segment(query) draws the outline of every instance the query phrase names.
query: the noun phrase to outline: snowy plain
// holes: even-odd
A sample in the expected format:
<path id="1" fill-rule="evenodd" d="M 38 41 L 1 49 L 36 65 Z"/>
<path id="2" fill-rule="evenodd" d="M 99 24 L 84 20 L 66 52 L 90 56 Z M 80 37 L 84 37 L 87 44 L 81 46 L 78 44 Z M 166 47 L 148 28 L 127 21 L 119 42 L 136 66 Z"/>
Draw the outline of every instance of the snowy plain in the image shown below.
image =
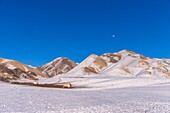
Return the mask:
<path id="1" fill-rule="evenodd" d="M 65 77 L 60 79 L 66 82 L 71 82 L 75 86 L 82 86 L 71 89 L 47 88 L 29 86 L 8 84 L 0 81 L 0 113 L 16 113 L 16 112 L 20 113 L 24 112 L 25 113 L 81 113 L 170 113 L 170 78 L 164 78 L 142 77 L 95 77 L 73 78 L 69 78 Z M 38 81 L 41 82 L 53 82 L 58 77 L 46 80 Z"/>

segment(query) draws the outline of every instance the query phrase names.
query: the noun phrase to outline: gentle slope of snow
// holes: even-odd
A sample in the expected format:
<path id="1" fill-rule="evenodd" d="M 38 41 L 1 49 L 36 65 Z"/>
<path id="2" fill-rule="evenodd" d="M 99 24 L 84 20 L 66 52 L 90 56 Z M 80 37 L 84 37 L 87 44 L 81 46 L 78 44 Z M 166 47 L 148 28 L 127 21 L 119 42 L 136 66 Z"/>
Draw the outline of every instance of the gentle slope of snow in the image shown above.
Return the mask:
<path id="1" fill-rule="evenodd" d="M 142 78 L 120 77 L 118 78 L 102 78 L 98 80 L 98 78 L 94 78 L 89 81 L 88 78 L 84 78 L 84 80 L 79 79 L 81 80 L 75 79 L 79 85 L 81 81 L 85 81 L 92 86 L 94 87 L 89 88 L 82 88 L 68 89 L 46 88 L 25 86 L 12 85 L 0 82 L 0 112 L 6 112 L 10 113 L 17 112 L 36 113 L 34 112 L 43 113 L 89 113 L 87 112 L 96 113 L 106 113 L 108 112 L 117 113 L 170 113 L 170 79 L 157 79 L 153 78 L 147 79 Z M 113 85 L 112 88 L 105 89 L 111 80 Z M 99 90 L 96 90 L 98 86 L 97 85 L 103 86 L 103 88 Z M 107 81 L 109 81 L 106 86 Z"/>

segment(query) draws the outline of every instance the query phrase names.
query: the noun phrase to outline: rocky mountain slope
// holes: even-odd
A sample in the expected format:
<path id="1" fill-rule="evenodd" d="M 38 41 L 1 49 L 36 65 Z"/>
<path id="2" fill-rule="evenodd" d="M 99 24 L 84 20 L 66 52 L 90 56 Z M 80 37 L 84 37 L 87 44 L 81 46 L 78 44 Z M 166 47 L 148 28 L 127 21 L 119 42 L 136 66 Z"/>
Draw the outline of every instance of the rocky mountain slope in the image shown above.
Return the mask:
<path id="1" fill-rule="evenodd" d="M 25 78 L 26 79 L 36 80 L 40 77 L 46 77 L 48 76 L 40 72 L 36 69 L 27 65 L 26 65 L 14 60 L 4 59 L 5 58 L 0 58 L 0 80 L 5 81 L 16 80 Z"/>
<path id="2" fill-rule="evenodd" d="M 131 51 L 126 50 L 122 50 L 122 51 L 114 53 L 106 53 L 100 56 L 93 54 L 88 57 L 82 62 L 78 64 L 72 61 L 67 58 L 58 58 L 54 60 L 49 63 L 42 66 L 36 68 L 26 65 L 14 60 L 10 60 L 2 58 L 0 58 L 0 80 L 6 81 L 22 79 L 38 80 L 41 77 L 52 77 L 57 75 L 73 77 L 81 77 L 85 75 L 94 75 L 94 74 L 99 76 L 101 75 L 114 76 L 148 76 L 155 77 L 159 76 L 168 77 L 170 76 L 170 61 L 169 59 L 165 59 L 149 58 Z"/>
<path id="3" fill-rule="evenodd" d="M 97 55 L 93 54 L 88 57 L 82 62 L 73 69 L 66 74 L 77 75 L 93 74 L 97 74 L 99 73 L 108 66 L 107 62 L 101 57 Z"/>
<path id="4" fill-rule="evenodd" d="M 54 60 L 49 63 L 39 67 L 37 69 L 41 72 L 50 76 L 50 77 L 60 74 L 64 74 L 71 70 L 72 69 L 77 65 L 76 63 L 67 58 L 58 58 Z"/>
<path id="5" fill-rule="evenodd" d="M 120 59 L 116 62 L 111 63 L 106 69 L 101 72 L 102 73 L 110 75 L 122 75 L 120 74 L 129 75 L 138 76 L 142 75 L 161 76 L 170 76 L 170 66 L 167 60 L 161 59 L 152 58 L 146 57 L 142 55 L 129 51 L 125 50 L 119 52 L 118 53 L 112 54 L 110 55 L 117 55 L 113 57 L 115 58 L 118 56 L 120 56 Z M 107 58 L 111 59 L 112 57 L 108 56 Z M 105 55 L 102 56 L 105 58 Z"/>
<path id="6" fill-rule="evenodd" d="M 72 76 L 77 76 L 95 74 L 102 74 L 114 76 L 118 75 L 119 76 L 123 75 L 138 76 L 170 76 L 170 63 L 168 59 L 159 59 L 146 57 L 142 55 L 126 50 L 122 50 L 122 51 L 114 53 L 106 53 L 100 56 L 95 55 L 93 54 L 91 55 L 81 63 L 73 69 L 66 74 Z"/>

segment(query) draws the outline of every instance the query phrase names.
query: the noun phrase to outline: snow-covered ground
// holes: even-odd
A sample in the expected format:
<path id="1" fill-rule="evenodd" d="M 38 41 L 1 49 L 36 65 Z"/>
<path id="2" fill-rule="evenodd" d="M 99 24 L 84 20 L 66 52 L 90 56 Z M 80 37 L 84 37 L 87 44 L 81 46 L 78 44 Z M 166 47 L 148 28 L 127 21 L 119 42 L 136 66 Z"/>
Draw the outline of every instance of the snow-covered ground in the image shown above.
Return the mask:
<path id="1" fill-rule="evenodd" d="M 36 113 L 34 112 L 43 113 L 80 113 L 78 112 L 85 113 L 128 113 L 170 113 L 170 78 L 151 78 L 145 77 L 147 78 L 133 77 L 97 77 L 86 77 L 84 78 L 61 78 L 61 80 L 67 82 L 71 82 L 75 86 L 82 86 L 78 88 L 68 89 L 46 88 L 29 86 L 15 85 L 8 84 L 6 83 L 0 82 L 0 113 L 7 112 L 19 112 Z M 46 82 L 42 80 L 41 82 Z M 54 80 L 54 77 L 51 81 Z M 51 80 L 49 79 L 47 82 Z"/>

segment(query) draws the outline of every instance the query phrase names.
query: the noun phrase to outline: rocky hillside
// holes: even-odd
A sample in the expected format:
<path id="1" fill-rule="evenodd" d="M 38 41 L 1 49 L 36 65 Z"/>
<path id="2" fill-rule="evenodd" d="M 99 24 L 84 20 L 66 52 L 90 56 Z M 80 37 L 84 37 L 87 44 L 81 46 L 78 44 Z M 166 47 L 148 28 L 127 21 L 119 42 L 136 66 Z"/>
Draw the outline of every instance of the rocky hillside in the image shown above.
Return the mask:
<path id="1" fill-rule="evenodd" d="M 170 76 L 170 63 L 169 65 L 168 60 L 163 59 L 159 59 L 146 57 L 142 55 L 130 51 L 124 50 L 117 53 L 109 54 L 108 53 L 101 56 L 106 59 L 107 57 L 107 61 L 110 65 L 105 69 L 100 73 L 102 73 L 110 75 L 125 75 L 142 76 L 146 75 L 149 76 Z M 112 62 L 112 59 L 115 59 L 116 61 L 117 62 Z M 113 63 L 110 63 L 111 62 Z"/>
<path id="2" fill-rule="evenodd" d="M 48 77 L 48 76 L 40 72 L 36 69 L 27 65 L 26 65 L 14 60 L 10 60 L 2 58 L 0 58 L 0 80 L 5 81 L 16 80 L 25 78 L 27 79 L 36 80 L 40 77 Z"/>
<path id="3" fill-rule="evenodd" d="M 88 57 L 82 62 L 73 69 L 66 74 L 71 74 L 72 76 L 77 75 L 93 74 L 97 74 L 99 73 L 108 66 L 107 62 L 101 57 L 97 55 L 93 54 Z"/>
<path id="4" fill-rule="evenodd" d="M 60 74 L 64 74 L 71 70 L 72 69 L 77 65 L 76 63 L 67 58 L 58 58 L 54 60 L 49 63 L 39 67 L 37 69 L 41 72 L 50 76 L 50 77 Z"/>
<path id="5" fill-rule="evenodd" d="M 101 74 L 114 76 L 118 75 L 119 76 L 123 75 L 138 76 L 170 76 L 170 63 L 168 59 L 159 59 L 146 57 L 142 55 L 135 53 L 131 51 L 126 50 L 122 50 L 122 51 L 114 53 L 106 53 L 100 56 L 95 55 L 93 54 L 91 55 L 81 63 L 69 72 L 66 74 L 72 76 L 77 76 L 93 74 Z"/>
<path id="6" fill-rule="evenodd" d="M 122 50 L 122 51 L 114 53 L 106 53 L 100 56 L 93 54 L 88 57 L 82 62 L 79 64 L 77 64 L 67 58 L 58 58 L 54 60 L 49 63 L 42 66 L 36 68 L 26 65 L 14 60 L 10 60 L 2 58 L 0 58 L 0 80 L 7 81 L 22 79 L 26 79 L 35 80 L 39 79 L 41 77 L 52 77 L 57 75 L 75 77 L 81 77 L 85 75 L 91 75 L 96 74 L 94 75 L 121 76 L 145 76 L 158 77 L 156 76 L 170 77 L 170 61 L 169 59 L 165 59 L 149 58 L 131 51 L 126 50 Z"/>

